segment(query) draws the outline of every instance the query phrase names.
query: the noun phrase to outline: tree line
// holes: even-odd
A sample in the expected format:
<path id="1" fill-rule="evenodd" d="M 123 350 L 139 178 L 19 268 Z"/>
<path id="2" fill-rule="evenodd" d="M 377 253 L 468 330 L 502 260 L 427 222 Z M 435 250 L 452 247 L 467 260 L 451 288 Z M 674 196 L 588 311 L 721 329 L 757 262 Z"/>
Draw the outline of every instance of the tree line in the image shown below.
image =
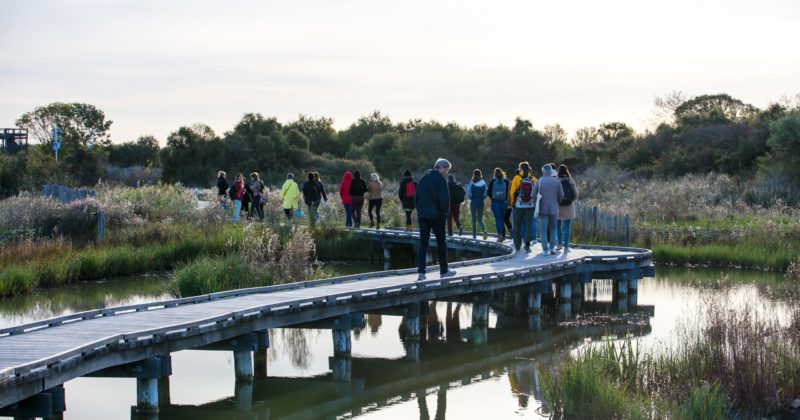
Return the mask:
<path id="1" fill-rule="evenodd" d="M 666 118 L 655 130 L 639 133 L 623 122 L 610 122 L 577 130 L 571 139 L 558 124 L 536 129 L 530 120 L 517 117 L 512 126 L 470 126 L 419 119 L 396 123 L 379 111 L 363 116 L 343 130 L 335 130 L 332 118 L 301 116 L 287 123 L 256 113 L 245 114 L 230 131 L 220 135 L 204 124 L 180 127 L 169 135 L 162 148 L 153 136 L 143 136 L 134 141 L 113 145 L 109 138 L 110 121 L 93 105 L 56 103 L 40 107 L 20 117 L 15 123 L 40 142 L 25 153 L 14 156 L 0 155 L 0 194 L 7 195 L 46 182 L 91 185 L 106 177 L 107 167 L 160 167 L 161 181 L 196 186 L 211 186 L 219 168 L 229 173 L 259 171 L 265 179 L 277 182 L 289 171 L 302 172 L 316 170 L 329 180 L 337 180 L 345 170 L 359 170 L 363 173 L 377 172 L 385 177 L 398 178 L 406 168 L 418 173 L 430 167 L 436 157 L 447 157 L 454 165 L 456 174 L 466 178 L 475 167 L 489 173 L 495 166 L 510 171 L 521 160 L 529 160 L 535 169 L 548 162 L 565 163 L 576 172 L 598 165 L 614 165 L 625 172 L 644 177 L 676 177 L 693 173 L 724 173 L 739 177 L 776 176 L 789 182 L 800 182 L 800 102 L 783 101 L 761 109 L 724 94 L 708 95 L 687 98 L 677 93 L 656 100 L 656 106 Z M 63 130 L 59 162 L 53 161 L 51 130 L 55 125 Z"/>

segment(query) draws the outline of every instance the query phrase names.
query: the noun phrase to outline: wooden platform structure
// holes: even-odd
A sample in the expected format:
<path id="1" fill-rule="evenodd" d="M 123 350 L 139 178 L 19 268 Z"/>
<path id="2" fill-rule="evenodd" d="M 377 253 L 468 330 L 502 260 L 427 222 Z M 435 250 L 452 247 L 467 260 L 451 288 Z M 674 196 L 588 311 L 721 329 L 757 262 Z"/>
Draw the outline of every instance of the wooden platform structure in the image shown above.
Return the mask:
<path id="1" fill-rule="evenodd" d="M 613 279 L 616 294 L 625 296 L 636 291 L 638 279 L 654 275 L 652 252 L 646 249 L 584 246 L 576 246 L 569 252 L 551 256 L 539 256 L 540 246 L 534 246 L 534 253 L 516 252 L 510 244 L 461 237 L 448 237 L 448 248 L 481 252 L 491 257 L 450 264 L 458 275 L 440 280 L 437 267 L 428 267 L 428 281 L 417 282 L 416 269 L 392 270 L 280 285 L 238 290 L 159 302 L 100 309 L 0 329 L 0 406 L 2 415 L 37 399 L 49 400 L 52 407 L 63 395 L 62 383 L 83 375 L 137 378 L 137 411 L 146 412 L 157 411 L 159 404 L 168 398 L 168 378 L 171 372 L 169 354 L 182 349 L 211 348 L 234 351 L 235 377 L 246 380 L 254 377 L 253 354 L 268 348 L 266 329 L 310 325 L 333 329 L 334 360 L 332 364 L 333 376 L 342 381 L 350 380 L 350 332 L 360 314 L 369 312 L 402 313 L 407 336 L 419 336 L 420 302 L 457 299 L 474 303 L 473 324 L 479 325 L 488 321 L 489 296 L 497 291 L 511 290 L 524 295 L 527 306 L 532 314 L 540 310 L 542 294 L 569 299 L 593 279 Z M 352 230 L 366 240 L 381 242 L 386 254 L 395 246 L 419 243 L 418 234 L 394 230 Z"/>

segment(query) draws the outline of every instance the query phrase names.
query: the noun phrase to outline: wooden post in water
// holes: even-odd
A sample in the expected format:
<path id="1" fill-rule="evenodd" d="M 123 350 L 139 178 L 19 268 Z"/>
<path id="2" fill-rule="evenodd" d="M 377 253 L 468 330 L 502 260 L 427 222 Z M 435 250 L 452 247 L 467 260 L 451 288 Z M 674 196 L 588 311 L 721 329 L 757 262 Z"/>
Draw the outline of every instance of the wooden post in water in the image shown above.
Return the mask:
<path id="1" fill-rule="evenodd" d="M 484 326 L 488 325 L 489 317 L 489 303 L 473 303 L 472 320 L 472 327 L 480 326 Z"/>
<path id="2" fill-rule="evenodd" d="M 562 300 L 567 300 L 571 299 L 572 295 L 572 283 L 566 281 L 559 284 L 560 291 L 559 296 Z"/>
<path id="3" fill-rule="evenodd" d="M 246 380 L 236 379 L 235 384 L 234 396 L 237 410 L 242 411 L 248 411 L 252 408 L 253 390 L 254 385 L 252 380 Z"/>
<path id="4" fill-rule="evenodd" d="M 528 293 L 528 313 L 535 314 L 539 314 L 541 311 L 541 293 L 532 291 Z"/>
<path id="5" fill-rule="evenodd" d="M 339 382 L 347 382 L 351 381 L 352 367 L 351 353 L 352 349 L 351 332 L 352 323 L 350 314 L 346 314 L 338 317 L 333 321 L 332 335 L 333 343 L 333 356 L 329 360 L 329 366 L 332 370 L 333 380 Z"/>
<path id="6" fill-rule="evenodd" d="M 140 413 L 151 413 L 158 412 L 159 401 L 158 396 L 158 378 L 137 378 L 137 400 L 136 411 Z"/>
<path id="7" fill-rule="evenodd" d="M 265 330 L 256 332 L 257 338 L 257 349 L 254 353 L 254 378 L 266 378 L 268 375 L 268 363 L 267 365 L 269 342 L 269 335 L 267 330 Z"/>
<path id="8" fill-rule="evenodd" d="M 234 350 L 234 360 L 235 378 L 238 380 L 252 380 L 254 375 L 253 366 L 253 352 L 249 350 Z"/>
<path id="9" fill-rule="evenodd" d="M 625 296 L 628 294 L 628 280 L 624 279 L 616 279 L 615 281 L 614 279 L 614 284 L 615 290 L 618 295 Z"/>

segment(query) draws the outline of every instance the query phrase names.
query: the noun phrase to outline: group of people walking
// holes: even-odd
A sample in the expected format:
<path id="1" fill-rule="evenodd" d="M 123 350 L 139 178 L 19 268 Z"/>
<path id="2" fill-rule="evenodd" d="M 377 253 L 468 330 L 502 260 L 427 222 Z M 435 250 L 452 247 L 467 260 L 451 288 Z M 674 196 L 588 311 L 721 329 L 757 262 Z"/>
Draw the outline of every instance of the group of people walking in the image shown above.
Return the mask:
<path id="1" fill-rule="evenodd" d="M 412 232 L 412 213 L 416 210 L 421 240 L 418 259 L 419 280 L 424 279 L 428 243 L 432 230 L 436 238 L 441 275 L 448 276 L 445 235 L 454 235 L 453 223 L 459 235 L 464 235 L 460 208 L 465 201 L 469 202 L 473 239 L 480 234 L 484 240 L 489 236 L 483 219 L 486 200 L 490 201 L 498 242 L 511 238 L 516 249 L 530 252 L 538 237 L 541 242 L 543 255 L 552 255 L 561 250 L 568 253 L 571 236 L 571 222 L 576 216 L 577 187 L 566 165 L 549 163 L 541 167 L 541 179 L 536 179 L 532 166 L 526 161 L 520 162 L 510 180 L 502 169 L 495 168 L 489 181 L 485 180 L 481 169 L 475 169 L 466 187 L 457 181 L 454 175 L 449 173 L 452 166 L 447 159 L 438 159 L 431 170 L 427 170 L 417 183 L 409 169 L 404 172 L 396 195 L 405 215 L 405 231 Z M 338 188 L 345 214 L 345 226 L 361 228 L 363 206 L 367 204 L 370 228 L 380 228 L 382 223 L 381 212 L 384 196 L 384 186 L 377 173 L 370 174 L 369 181 L 363 180 L 360 171 L 344 171 Z M 319 208 L 327 205 L 328 197 L 318 172 L 308 172 L 306 181 L 300 187 L 292 173 L 288 173 L 280 191 L 282 206 L 288 222 L 302 215 L 300 204 L 301 197 L 308 210 L 309 222 L 312 227 L 319 221 Z M 229 189 L 224 172 L 220 171 L 218 181 L 219 194 L 224 205 L 226 196 L 233 201 L 233 220 L 237 221 L 243 207 L 250 217 L 256 215 L 263 221 L 266 189 L 257 172 L 250 173 L 250 182 L 245 182 L 242 174 L 237 174 L 233 184 Z"/>
<path id="2" fill-rule="evenodd" d="M 250 174 L 250 182 L 245 182 L 243 175 L 239 172 L 234 179 L 233 185 L 229 186 L 226 177 L 226 172 L 219 170 L 217 183 L 218 193 L 218 198 L 223 208 L 227 210 L 227 200 L 229 197 L 233 205 L 233 221 L 238 221 L 240 217 L 241 212 L 245 211 L 248 217 L 258 216 L 260 220 L 264 220 L 264 206 L 266 203 L 266 188 L 257 171 Z"/>

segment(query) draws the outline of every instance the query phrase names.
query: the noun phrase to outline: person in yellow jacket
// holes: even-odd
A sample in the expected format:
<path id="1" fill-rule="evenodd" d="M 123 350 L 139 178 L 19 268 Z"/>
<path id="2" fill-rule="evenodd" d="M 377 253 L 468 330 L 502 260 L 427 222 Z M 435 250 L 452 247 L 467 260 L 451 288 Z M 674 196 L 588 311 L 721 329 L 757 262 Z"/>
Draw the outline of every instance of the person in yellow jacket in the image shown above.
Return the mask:
<path id="1" fill-rule="evenodd" d="M 289 173 L 286 180 L 283 185 L 280 192 L 280 196 L 282 200 L 282 206 L 289 223 L 291 225 L 294 214 L 294 210 L 299 207 L 300 191 L 298 185 L 293 179 L 293 174 Z"/>
<path id="2" fill-rule="evenodd" d="M 512 214 L 517 211 L 515 205 L 519 195 L 519 191 L 523 176 L 523 172 L 527 173 L 529 178 L 531 179 L 531 183 L 535 185 L 537 181 L 536 177 L 533 174 L 530 164 L 526 161 L 519 164 L 516 174 L 512 180 L 509 191 L 509 209 L 511 209 Z M 520 221 L 519 226 L 513 225 L 513 238 L 521 238 L 526 227 L 525 224 L 527 220 L 525 217 L 520 219 L 512 216 L 512 218 L 515 222 Z M 526 237 L 526 250 L 530 248 L 531 242 L 535 243 L 537 229 L 536 218 L 532 218 L 532 224 L 531 228 L 532 237 L 529 243 Z M 520 246 L 519 241 L 514 246 L 519 250 Z"/>

